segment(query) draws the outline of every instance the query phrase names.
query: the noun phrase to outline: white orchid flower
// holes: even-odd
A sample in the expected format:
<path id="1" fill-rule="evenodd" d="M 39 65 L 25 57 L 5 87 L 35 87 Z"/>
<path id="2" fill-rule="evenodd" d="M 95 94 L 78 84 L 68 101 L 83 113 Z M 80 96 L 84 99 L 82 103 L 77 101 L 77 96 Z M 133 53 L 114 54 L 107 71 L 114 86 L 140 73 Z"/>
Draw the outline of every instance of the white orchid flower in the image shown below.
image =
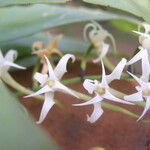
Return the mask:
<path id="1" fill-rule="evenodd" d="M 140 51 L 128 62 L 127 61 L 127 65 L 130 65 L 140 60 L 141 60 L 142 64 L 142 74 L 141 79 L 146 82 L 149 81 L 150 69 L 149 57 L 150 51 L 150 25 L 144 22 L 145 23 L 140 24 L 138 31 L 132 31 L 135 33 L 139 34 L 139 44 L 140 42 L 141 46 L 139 46 Z M 140 31 L 141 26 L 142 26 L 143 26 L 145 31 L 143 32 L 145 33 L 141 32 Z"/>
<path id="2" fill-rule="evenodd" d="M 142 66 L 142 74 L 141 79 L 146 82 L 149 81 L 150 70 L 150 66 L 148 54 L 147 49 L 142 48 L 144 47 L 140 47 L 139 46 L 140 50 L 130 61 L 128 61 L 126 65 L 131 65 L 135 63 L 140 60 L 141 60 Z"/>
<path id="3" fill-rule="evenodd" d="M 12 62 L 16 59 L 17 55 L 17 52 L 14 50 L 10 50 L 6 53 L 5 58 L 3 55 L 0 49 L 0 76 L 1 78 L 6 75 L 5 74 L 7 71 L 8 73 L 9 68 L 12 67 L 20 69 L 25 69 L 25 68 L 14 63 Z"/>
<path id="4" fill-rule="evenodd" d="M 94 98 L 86 102 L 79 104 L 74 104 L 74 106 L 84 106 L 93 104 L 94 105 L 94 109 L 91 115 L 92 116 L 87 115 L 87 121 L 90 121 L 88 122 L 93 123 L 99 119 L 103 113 L 103 109 L 101 107 L 101 101 L 105 99 L 125 104 L 131 104 L 131 103 L 124 101 L 112 95 L 108 84 L 115 79 L 120 79 L 121 75 L 126 63 L 126 59 L 123 58 L 110 75 L 106 75 L 105 72 L 104 66 L 102 61 L 101 60 L 102 68 L 102 78 L 101 82 L 100 82 L 96 80 L 92 81 L 93 80 L 86 79 L 83 84 L 84 88 L 91 94 L 95 94 Z"/>
<path id="5" fill-rule="evenodd" d="M 149 109 L 150 107 L 150 82 L 145 82 L 143 81 L 139 78 L 129 72 L 128 73 L 138 82 L 139 86 L 136 86 L 136 88 L 137 92 L 133 94 L 125 96 L 124 99 L 131 102 L 135 102 L 146 101 L 146 104 L 144 110 L 142 114 L 139 118 L 138 120 L 140 120 L 146 113 Z"/>
<path id="6" fill-rule="evenodd" d="M 141 60 L 142 64 L 142 74 L 141 79 L 146 82 L 149 81 L 150 70 L 149 55 L 150 51 L 149 53 L 150 49 L 150 25 L 146 23 L 142 23 L 140 26 L 141 28 L 141 25 L 144 27 L 145 31 L 144 33 L 140 32 L 139 33 L 140 29 L 139 27 L 138 31 L 133 31 L 133 32 L 138 34 L 140 35 L 139 38 L 139 43 L 142 45 L 140 46 L 139 47 L 140 51 L 128 62 L 127 61 L 127 65 L 130 65 L 140 60 Z"/>
<path id="7" fill-rule="evenodd" d="M 55 103 L 54 98 L 54 92 L 57 91 L 58 91 L 69 94 L 73 96 L 78 98 L 78 96 L 73 93 L 72 90 L 63 85 L 59 80 L 61 79 L 65 72 L 67 72 L 66 66 L 69 59 L 71 58 L 73 62 L 75 59 L 74 55 L 69 54 L 65 54 L 58 63 L 54 70 L 53 69 L 47 57 L 45 55 L 45 59 L 47 63 L 48 67 L 48 76 L 47 74 L 35 73 L 34 78 L 36 80 L 41 84 L 42 88 L 38 91 L 37 92 L 30 95 L 26 96 L 26 98 L 29 97 L 38 96 L 36 95 L 44 94 L 45 98 L 43 106 L 41 112 L 39 120 L 37 123 L 42 123 L 47 115 L 49 111 Z"/>
<path id="8" fill-rule="evenodd" d="M 90 28 L 92 29 L 90 30 L 88 35 L 89 39 L 93 45 L 95 48 L 97 52 L 98 56 L 97 58 L 92 61 L 95 63 L 96 63 L 100 61 L 101 59 L 105 57 L 109 49 L 109 44 L 105 43 L 105 41 L 107 37 L 111 39 L 110 40 L 112 41 L 112 43 L 115 51 L 116 49 L 115 42 L 113 36 L 100 26 L 97 22 L 93 21 L 91 22 L 93 23 L 89 23 L 85 26 L 84 31 L 84 37 L 86 41 L 88 39 L 87 36 L 87 32 L 89 29 Z"/>

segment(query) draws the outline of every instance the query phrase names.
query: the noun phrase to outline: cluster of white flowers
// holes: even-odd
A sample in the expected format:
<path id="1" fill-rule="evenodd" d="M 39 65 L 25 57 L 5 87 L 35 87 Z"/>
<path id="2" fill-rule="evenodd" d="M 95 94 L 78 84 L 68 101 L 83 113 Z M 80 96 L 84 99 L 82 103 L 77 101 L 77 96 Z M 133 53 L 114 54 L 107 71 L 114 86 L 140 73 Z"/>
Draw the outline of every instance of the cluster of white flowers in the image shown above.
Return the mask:
<path id="1" fill-rule="evenodd" d="M 88 24 L 85 29 L 85 30 L 90 27 L 94 28 L 90 32 L 90 40 L 97 43 L 99 37 L 100 41 L 96 47 L 103 50 L 99 51 L 99 55 L 100 55 L 96 61 L 100 61 L 102 65 L 102 76 L 101 81 L 86 79 L 83 83 L 83 87 L 87 90 L 90 95 L 94 93 L 94 97 L 90 100 L 86 102 L 79 104 L 73 104 L 73 106 L 78 106 L 93 105 L 94 109 L 91 115 L 87 115 L 87 121 L 93 123 L 99 119 L 103 113 L 103 110 L 101 106 L 101 102 L 105 99 L 125 104 L 134 104 L 130 102 L 142 101 L 146 101 L 145 109 L 141 115 L 138 120 L 143 117 L 150 107 L 150 84 L 149 80 L 150 70 L 150 65 L 149 61 L 148 50 L 150 50 L 150 25 L 143 23 L 142 25 L 146 31 L 143 33 L 139 31 L 133 31 L 139 35 L 139 41 L 141 45 L 139 47 L 140 51 L 129 61 L 124 58 L 120 61 L 110 75 L 106 75 L 104 66 L 102 58 L 106 55 L 109 45 L 104 42 L 105 38 L 110 35 L 102 27 L 98 25 L 94 23 L 95 24 Z M 66 66 L 69 59 L 72 59 L 72 61 L 76 61 L 74 55 L 66 54 L 60 60 L 54 70 L 50 62 L 45 55 L 45 60 L 47 64 L 48 68 L 48 74 L 35 73 L 34 78 L 36 80 L 40 83 L 41 89 L 34 93 L 30 95 L 26 96 L 26 98 L 36 96 L 44 93 L 45 100 L 43 105 L 38 123 L 43 122 L 49 111 L 55 103 L 54 96 L 55 91 L 59 91 L 73 96 L 77 98 L 81 98 L 69 88 L 63 85 L 60 81 L 65 72 L 67 72 Z M 125 96 L 124 99 L 120 99 L 113 95 L 110 87 L 109 86 L 110 82 L 116 79 L 120 79 L 125 66 L 131 65 L 139 60 L 141 60 L 142 64 L 142 74 L 140 78 L 137 77 L 129 72 L 128 73 L 140 84 L 136 88 L 137 92 L 133 94 Z M 17 53 L 13 50 L 10 50 L 4 58 L 0 50 L 0 74 L 1 80 L 5 74 L 8 70 L 10 66 L 12 66 L 21 69 L 25 68 L 13 63 Z M 99 36 L 103 34 L 103 37 Z M 107 46 L 107 51 L 105 47 L 105 46 Z"/>
<path id="2" fill-rule="evenodd" d="M 140 78 L 137 77 L 129 72 L 128 73 L 138 82 L 139 86 L 135 87 L 138 92 L 124 97 L 124 100 L 132 102 L 145 101 L 146 101 L 145 109 L 144 110 L 142 114 L 139 118 L 138 120 L 139 120 L 143 117 L 150 107 L 150 84 L 149 80 L 150 70 L 150 66 L 148 52 L 150 49 L 150 25 L 146 23 L 144 23 L 140 24 L 144 27 L 145 32 L 143 33 L 139 31 L 132 31 L 140 35 L 139 38 L 139 43 L 142 44 L 138 47 L 140 50 L 130 61 L 126 62 L 126 59 L 123 58 L 122 60 L 117 66 L 112 73 L 108 76 L 105 75 L 105 72 L 102 59 L 104 57 L 100 57 L 102 66 L 102 81 L 100 82 L 96 80 L 93 81 L 89 80 L 85 80 L 83 84 L 84 88 L 91 94 L 94 92 L 95 93 L 95 97 L 89 101 L 82 104 L 77 104 L 74 106 L 81 106 L 93 104 L 94 108 L 93 112 L 91 116 L 87 116 L 87 120 L 92 123 L 94 122 L 102 115 L 103 111 L 100 105 L 102 100 L 105 98 L 111 100 L 124 103 L 128 103 L 115 97 L 111 94 L 111 90 L 109 93 L 109 88 L 108 84 L 113 80 L 116 79 L 120 79 L 120 77 L 125 66 L 126 65 L 131 65 L 138 61 L 139 60 L 141 60 L 142 64 L 142 74 Z M 93 30 L 89 33 L 89 37 L 91 37 L 91 32 L 95 32 L 95 25 L 93 25 Z M 104 49 L 101 49 L 99 55 L 103 54 Z M 100 38 L 101 43 L 103 43 L 105 39 L 102 42 Z M 106 52 L 105 50 L 105 56 L 108 51 Z M 93 37 L 95 35 L 93 34 L 92 34 Z M 92 26 L 91 23 L 90 26 Z"/>

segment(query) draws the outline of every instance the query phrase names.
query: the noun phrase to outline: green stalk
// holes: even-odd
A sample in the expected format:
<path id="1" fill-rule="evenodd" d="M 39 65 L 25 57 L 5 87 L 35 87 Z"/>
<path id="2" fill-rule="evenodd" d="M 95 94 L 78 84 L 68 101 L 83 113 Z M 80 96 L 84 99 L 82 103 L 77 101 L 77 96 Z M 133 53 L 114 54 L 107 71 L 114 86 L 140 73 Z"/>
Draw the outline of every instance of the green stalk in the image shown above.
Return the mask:
<path id="1" fill-rule="evenodd" d="M 112 72 L 113 71 L 115 67 L 109 60 L 106 56 L 103 58 L 103 61 L 107 69 Z"/>
<path id="2" fill-rule="evenodd" d="M 17 82 L 11 77 L 9 73 L 5 73 L 5 76 L 2 77 L 2 80 L 11 87 L 20 92 L 26 95 L 31 95 L 29 94 L 35 93 L 31 90 L 26 88 Z M 55 100 L 56 103 L 58 107 L 62 108 L 61 109 L 66 111 L 66 110 L 62 103 L 61 103 L 57 100 Z M 44 96 L 40 95 L 34 97 L 37 98 L 39 100 L 44 100 Z"/>
<path id="3" fill-rule="evenodd" d="M 66 85 L 71 84 L 73 84 L 81 82 L 81 78 L 79 77 L 73 77 L 75 78 L 67 79 L 62 80 L 62 83 Z M 101 76 L 99 75 L 93 75 L 91 76 L 85 76 L 84 79 L 93 79 L 94 80 L 95 79 L 100 80 Z"/>
<path id="4" fill-rule="evenodd" d="M 88 59 L 91 53 L 93 46 L 92 44 L 91 44 L 88 49 L 87 49 L 81 62 L 81 67 L 82 71 L 85 71 L 86 70 L 86 66 L 88 61 Z"/>

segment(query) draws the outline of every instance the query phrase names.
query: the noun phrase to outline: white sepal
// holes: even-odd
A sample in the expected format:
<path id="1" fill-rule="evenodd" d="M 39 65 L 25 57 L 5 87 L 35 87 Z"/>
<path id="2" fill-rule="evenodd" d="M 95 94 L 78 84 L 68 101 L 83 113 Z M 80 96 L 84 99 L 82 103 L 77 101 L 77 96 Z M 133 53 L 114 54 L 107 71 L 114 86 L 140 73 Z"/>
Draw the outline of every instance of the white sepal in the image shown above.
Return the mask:
<path id="1" fill-rule="evenodd" d="M 139 121 L 142 117 L 143 119 L 143 117 L 149 109 L 150 107 L 150 97 L 147 97 L 146 100 L 146 102 L 144 110 L 142 114 L 138 119 L 137 121 Z"/>
<path id="2" fill-rule="evenodd" d="M 73 104 L 73 106 L 84 106 L 94 104 L 99 102 L 103 100 L 103 98 L 98 95 L 95 96 L 95 97 L 90 100 L 83 103 L 77 104 Z"/>
<path id="3" fill-rule="evenodd" d="M 111 74 L 107 75 L 107 82 L 109 83 L 114 80 L 117 79 L 119 80 L 120 79 L 124 68 L 127 62 L 128 61 L 124 58 L 122 58 L 122 59 L 115 68 Z"/>
<path id="4" fill-rule="evenodd" d="M 53 88 L 55 91 L 59 91 L 73 96 L 77 98 L 79 98 L 72 90 L 68 88 L 58 81 L 57 80 Z"/>
<path id="5" fill-rule="evenodd" d="M 143 91 L 139 91 L 139 92 L 134 93 L 130 95 L 124 96 L 124 98 L 126 101 L 137 102 L 135 101 L 139 102 L 137 101 L 143 101 L 142 92 Z"/>
<path id="6" fill-rule="evenodd" d="M 106 91 L 106 92 L 103 96 L 105 99 L 110 100 L 115 102 L 119 102 L 120 103 L 134 105 L 132 103 L 128 102 L 125 101 L 118 98 L 114 96 L 108 91 Z"/>
<path id="7" fill-rule="evenodd" d="M 45 59 L 46 61 L 48 66 L 49 78 L 52 80 L 57 80 L 57 78 L 50 63 L 47 57 L 45 55 Z"/>
<path id="8" fill-rule="evenodd" d="M 49 92 L 53 92 L 53 90 L 47 85 L 45 85 L 45 86 L 41 88 L 41 89 L 34 93 L 27 96 L 25 96 L 25 98 L 37 96 L 41 94 Z"/>
<path id="9" fill-rule="evenodd" d="M 55 94 L 48 92 L 50 93 L 45 93 L 45 97 L 44 104 L 43 104 L 39 119 L 39 121 L 37 121 L 37 124 L 39 124 L 43 122 L 47 115 L 50 110 L 55 103 L 53 99 L 54 95 Z"/>
<path id="10" fill-rule="evenodd" d="M 54 70 L 54 72 L 57 78 L 60 80 L 62 77 L 67 71 L 67 63 L 70 58 L 71 58 L 73 63 L 75 60 L 75 56 L 70 54 L 65 54 L 67 55 L 64 55 L 58 63 Z"/>
<path id="11" fill-rule="evenodd" d="M 88 92 L 88 93 L 92 94 L 94 91 L 95 90 L 96 90 L 98 83 L 95 79 L 95 81 L 88 79 L 86 79 L 85 81 L 84 79 L 83 86 Z"/>
<path id="12" fill-rule="evenodd" d="M 94 106 L 94 109 L 91 115 L 92 116 L 87 115 L 87 121 L 91 123 L 94 123 L 95 122 L 100 118 L 103 113 L 103 109 L 101 108 L 101 104 L 100 103 L 96 103 L 92 106 Z"/>
<path id="13" fill-rule="evenodd" d="M 44 85 L 48 78 L 48 75 L 47 74 L 43 74 L 36 72 L 34 75 L 34 79 L 38 81 L 42 86 Z"/>

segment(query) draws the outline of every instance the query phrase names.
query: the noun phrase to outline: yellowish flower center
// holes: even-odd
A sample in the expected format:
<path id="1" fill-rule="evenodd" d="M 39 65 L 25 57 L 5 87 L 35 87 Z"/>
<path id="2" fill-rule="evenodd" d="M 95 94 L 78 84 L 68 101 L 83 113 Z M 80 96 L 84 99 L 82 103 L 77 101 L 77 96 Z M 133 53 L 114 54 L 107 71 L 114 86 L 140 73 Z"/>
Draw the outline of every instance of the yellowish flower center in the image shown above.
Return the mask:
<path id="1" fill-rule="evenodd" d="M 54 80 L 49 80 L 47 81 L 46 81 L 45 85 L 48 85 L 49 87 L 53 87 L 53 86 L 55 82 Z"/>
<path id="2" fill-rule="evenodd" d="M 94 36 L 92 40 L 91 38 L 92 43 L 96 49 L 100 50 L 101 45 L 102 47 L 102 42 L 104 41 L 99 40 L 99 39 L 96 35 L 95 38 Z"/>
<path id="3" fill-rule="evenodd" d="M 150 96 L 150 89 L 146 89 L 142 91 L 143 96 Z"/>
<path id="4" fill-rule="evenodd" d="M 99 87 L 95 90 L 96 93 L 100 95 L 104 95 L 106 91 L 105 88 Z"/>

